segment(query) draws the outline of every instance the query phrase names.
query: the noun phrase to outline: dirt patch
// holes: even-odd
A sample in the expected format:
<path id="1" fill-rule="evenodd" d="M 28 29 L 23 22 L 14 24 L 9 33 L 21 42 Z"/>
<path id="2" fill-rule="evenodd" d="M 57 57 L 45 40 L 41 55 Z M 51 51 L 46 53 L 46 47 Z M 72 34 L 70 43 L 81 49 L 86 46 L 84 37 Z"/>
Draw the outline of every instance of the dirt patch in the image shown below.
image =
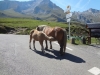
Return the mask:
<path id="1" fill-rule="evenodd" d="M 0 28 L 0 33 L 3 34 L 18 34 L 25 35 L 29 34 L 29 33 L 31 29 L 30 29 L 26 27 L 20 28 L 21 27 L 15 28 L 13 28 L 1 25 Z"/>
<path id="2" fill-rule="evenodd" d="M 29 34 L 30 29 L 26 28 L 17 28 L 15 33 L 13 34 L 23 34 L 24 35 Z"/>
<path id="3" fill-rule="evenodd" d="M 17 30 L 15 30 L 15 29 L 10 27 L 4 26 L 0 26 L 0 33 L 5 33 L 3 34 L 12 33 Z"/>

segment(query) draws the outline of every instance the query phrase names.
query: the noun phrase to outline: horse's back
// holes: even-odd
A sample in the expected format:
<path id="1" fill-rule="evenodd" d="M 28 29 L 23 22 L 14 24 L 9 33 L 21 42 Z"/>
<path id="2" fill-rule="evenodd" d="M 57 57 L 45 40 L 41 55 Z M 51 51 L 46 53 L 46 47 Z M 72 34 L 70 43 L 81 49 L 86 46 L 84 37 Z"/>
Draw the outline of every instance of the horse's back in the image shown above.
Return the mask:
<path id="1" fill-rule="evenodd" d="M 55 37 L 56 39 L 56 36 L 61 35 L 63 35 L 63 29 L 60 27 L 52 27 L 48 26 L 44 28 L 43 32 L 47 34 L 46 35 Z"/>
<path id="2" fill-rule="evenodd" d="M 42 31 L 34 30 L 34 32 L 32 36 L 36 41 L 41 41 L 49 39 L 47 35 Z"/>
<path id="3" fill-rule="evenodd" d="M 50 36 L 55 37 L 55 32 L 53 27 L 48 26 L 44 28 L 43 31 L 47 36 Z"/>

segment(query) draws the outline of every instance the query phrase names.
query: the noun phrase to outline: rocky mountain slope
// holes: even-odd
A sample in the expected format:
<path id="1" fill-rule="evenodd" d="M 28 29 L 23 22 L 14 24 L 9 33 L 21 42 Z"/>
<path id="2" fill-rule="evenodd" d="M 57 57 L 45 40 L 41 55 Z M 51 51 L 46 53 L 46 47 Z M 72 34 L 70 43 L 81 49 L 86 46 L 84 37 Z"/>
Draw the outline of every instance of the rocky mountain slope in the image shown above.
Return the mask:
<path id="1" fill-rule="evenodd" d="M 81 12 L 73 12 L 73 17 L 72 18 L 73 20 L 85 23 L 91 23 L 96 22 L 100 22 L 100 10 L 98 10 L 90 8 L 91 9 Z"/>
<path id="2" fill-rule="evenodd" d="M 10 9 L 11 12 L 11 10 L 24 15 L 29 15 L 30 17 L 30 15 L 37 19 L 47 20 L 58 21 L 65 21 L 63 11 L 60 7 L 57 6 L 49 0 L 34 0 L 25 2 L 13 1 L 0 1 L 0 9 L 1 13 L 5 14 L 6 13 L 2 13 L 7 10 L 8 13 Z M 8 16 L 10 14 L 9 12 Z"/>
<path id="3" fill-rule="evenodd" d="M 22 2 L 16 1 L 3 0 L 5 1 L 0 1 L 0 17 L 28 17 L 37 19 L 41 20 L 54 21 L 62 22 L 66 22 L 65 13 L 64 15 L 64 10 L 60 8 L 60 7 L 53 3 L 49 0 L 34 0 Z M 81 12 L 71 12 L 73 13 L 72 20 L 72 21 L 76 21 L 84 23 L 99 22 L 100 22 L 100 10 L 98 10 L 90 8 L 91 9 Z"/>

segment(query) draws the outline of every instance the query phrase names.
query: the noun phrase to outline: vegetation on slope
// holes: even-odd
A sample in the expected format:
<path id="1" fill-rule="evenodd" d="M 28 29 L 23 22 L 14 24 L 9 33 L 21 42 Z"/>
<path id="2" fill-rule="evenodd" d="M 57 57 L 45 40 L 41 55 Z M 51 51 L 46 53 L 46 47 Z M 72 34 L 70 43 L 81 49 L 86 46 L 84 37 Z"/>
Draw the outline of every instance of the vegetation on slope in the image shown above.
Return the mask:
<path id="1" fill-rule="evenodd" d="M 14 28 L 17 32 L 19 28 L 20 29 L 23 29 L 21 30 L 25 29 L 24 32 L 24 34 L 29 34 L 29 31 L 32 29 L 36 28 L 36 26 L 41 25 L 48 25 L 53 27 L 58 26 L 66 29 L 68 33 L 68 24 L 63 22 L 54 22 L 48 21 L 36 20 L 32 19 L 20 18 L 0 18 L 0 26 L 4 26 L 2 27 L 6 26 L 7 27 Z M 71 26 L 71 35 L 76 36 L 74 35 L 78 36 L 77 35 L 79 36 L 84 34 L 85 36 L 88 31 L 87 29 L 86 31 L 85 25 L 84 25 L 77 23 L 73 23 L 72 21 Z M 2 32 L 0 32 L 0 33 L 4 33 Z M 22 32 L 21 34 L 23 34 Z"/>

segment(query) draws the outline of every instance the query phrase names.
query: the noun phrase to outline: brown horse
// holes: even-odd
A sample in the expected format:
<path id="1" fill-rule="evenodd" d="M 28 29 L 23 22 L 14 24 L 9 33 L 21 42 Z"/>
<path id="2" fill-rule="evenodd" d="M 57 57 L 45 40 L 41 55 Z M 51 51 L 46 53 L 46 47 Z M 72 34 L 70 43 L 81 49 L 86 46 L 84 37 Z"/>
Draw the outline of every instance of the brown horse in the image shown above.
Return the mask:
<path id="1" fill-rule="evenodd" d="M 47 36 L 51 36 L 54 38 L 53 42 L 55 40 L 56 42 L 57 40 L 60 46 L 60 54 L 63 55 L 65 53 L 67 40 L 67 36 L 65 35 L 67 35 L 66 30 L 60 27 L 52 27 L 44 25 L 41 25 L 36 28 L 36 29 L 40 31 L 43 31 Z M 47 41 L 46 39 L 46 50 L 48 48 Z M 52 50 L 52 45 L 50 40 L 50 47 Z"/>
<path id="2" fill-rule="evenodd" d="M 36 51 L 35 45 L 35 41 L 39 41 L 39 44 L 40 42 L 42 52 L 45 53 L 43 45 L 43 41 L 46 40 L 50 40 L 51 41 L 55 39 L 53 37 L 49 37 L 44 33 L 42 32 L 44 31 L 39 31 L 35 29 L 34 31 L 34 29 L 30 31 L 30 35 L 29 46 L 30 50 L 31 48 L 31 41 L 33 37 L 33 46 Z"/>

